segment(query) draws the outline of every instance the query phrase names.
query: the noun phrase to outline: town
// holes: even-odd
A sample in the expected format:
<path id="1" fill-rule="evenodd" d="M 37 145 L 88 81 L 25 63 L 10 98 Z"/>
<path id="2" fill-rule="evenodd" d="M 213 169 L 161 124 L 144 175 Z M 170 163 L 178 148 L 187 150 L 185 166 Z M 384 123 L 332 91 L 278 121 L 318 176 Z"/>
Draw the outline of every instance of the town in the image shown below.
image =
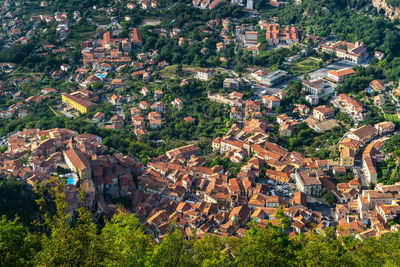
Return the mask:
<path id="1" fill-rule="evenodd" d="M 67 207 L 65 211 L 74 221 L 82 207 L 110 219 L 122 211 L 135 215 L 157 244 L 169 234 L 172 225 L 182 230 L 185 239 L 202 238 L 208 235 L 224 237 L 244 237 L 254 223 L 263 228 L 282 225 L 282 216 L 290 222 L 284 233 L 292 238 L 324 233 L 331 228 L 338 237 L 350 236 L 361 241 L 397 232 L 400 228 L 400 175 L 398 171 L 400 152 L 400 85 L 398 21 L 385 19 L 372 4 L 367 6 L 368 15 L 346 10 L 360 21 L 349 21 L 357 34 L 348 34 L 341 26 L 341 19 L 326 28 L 320 26 L 341 12 L 331 5 L 315 6 L 321 14 L 320 21 L 309 19 L 306 23 L 290 10 L 308 10 L 304 1 L 229 1 L 213 0 L 177 2 L 157 1 L 106 1 L 93 5 L 83 1 L 78 8 L 45 1 L 18 1 L 0 0 L 1 27 L 0 32 L 0 174 L 2 181 L 15 179 L 35 192 L 40 188 L 52 189 L 55 182 L 61 181 Z M 385 31 L 365 27 L 376 13 Z"/>

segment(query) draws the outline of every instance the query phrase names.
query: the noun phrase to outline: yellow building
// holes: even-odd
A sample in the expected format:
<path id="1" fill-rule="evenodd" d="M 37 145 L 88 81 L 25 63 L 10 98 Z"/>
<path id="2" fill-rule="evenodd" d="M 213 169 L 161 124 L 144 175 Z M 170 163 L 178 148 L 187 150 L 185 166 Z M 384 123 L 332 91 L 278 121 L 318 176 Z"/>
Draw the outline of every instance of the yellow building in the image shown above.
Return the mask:
<path id="1" fill-rule="evenodd" d="M 351 149 L 347 147 L 346 147 L 341 150 L 340 161 L 340 165 L 346 167 L 353 167 L 354 165 L 355 156 L 355 152 Z"/>
<path id="2" fill-rule="evenodd" d="M 73 96 L 69 94 L 62 94 L 62 102 L 78 111 L 79 112 L 83 114 L 88 112 L 94 109 L 97 105 L 89 101 Z"/>

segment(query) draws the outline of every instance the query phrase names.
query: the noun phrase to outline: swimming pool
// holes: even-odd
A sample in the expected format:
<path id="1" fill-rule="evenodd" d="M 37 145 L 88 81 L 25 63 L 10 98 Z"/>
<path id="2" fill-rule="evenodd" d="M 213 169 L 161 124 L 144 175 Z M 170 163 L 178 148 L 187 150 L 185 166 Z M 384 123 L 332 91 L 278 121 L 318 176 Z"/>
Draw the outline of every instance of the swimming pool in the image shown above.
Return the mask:
<path id="1" fill-rule="evenodd" d="M 104 74 L 96 74 L 96 76 L 101 78 L 105 78 L 106 75 Z"/>
<path id="2" fill-rule="evenodd" d="M 73 177 L 69 177 L 67 180 L 67 184 L 70 185 L 75 185 L 75 181 Z"/>

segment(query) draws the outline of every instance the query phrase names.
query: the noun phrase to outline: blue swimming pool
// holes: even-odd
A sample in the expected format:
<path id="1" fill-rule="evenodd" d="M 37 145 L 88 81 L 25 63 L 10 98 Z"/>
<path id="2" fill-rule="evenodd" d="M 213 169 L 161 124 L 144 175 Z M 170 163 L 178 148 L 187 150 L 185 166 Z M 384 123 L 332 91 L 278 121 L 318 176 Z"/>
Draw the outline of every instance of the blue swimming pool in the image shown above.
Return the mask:
<path id="1" fill-rule="evenodd" d="M 96 74 L 96 76 L 101 78 L 105 78 L 106 75 L 104 74 Z"/>
<path id="2" fill-rule="evenodd" d="M 70 185 L 74 185 L 75 183 L 75 181 L 73 177 L 69 177 L 67 180 L 67 184 Z"/>
<path id="3" fill-rule="evenodd" d="M 368 93 L 372 93 L 373 90 L 372 89 L 368 89 Z"/>

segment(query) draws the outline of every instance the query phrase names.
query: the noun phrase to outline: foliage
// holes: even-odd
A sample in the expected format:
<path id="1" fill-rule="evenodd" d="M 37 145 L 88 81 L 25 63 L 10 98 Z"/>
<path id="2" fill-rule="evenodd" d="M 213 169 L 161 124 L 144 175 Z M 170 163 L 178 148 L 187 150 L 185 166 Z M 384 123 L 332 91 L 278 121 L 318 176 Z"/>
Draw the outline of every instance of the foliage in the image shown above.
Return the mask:
<path id="1" fill-rule="evenodd" d="M 329 205 L 331 206 L 337 203 L 337 199 L 335 195 L 330 191 L 325 188 L 322 188 L 317 191 L 318 197 L 321 197 L 324 203 Z"/>
<path id="2" fill-rule="evenodd" d="M 21 182 L 14 178 L 10 178 L 6 179 L 0 179 L 0 214 L 5 216 L 10 219 L 14 220 L 17 218 L 26 226 L 31 225 L 36 218 L 39 210 L 36 204 L 35 200 L 37 197 L 28 187 L 26 183 Z"/>

